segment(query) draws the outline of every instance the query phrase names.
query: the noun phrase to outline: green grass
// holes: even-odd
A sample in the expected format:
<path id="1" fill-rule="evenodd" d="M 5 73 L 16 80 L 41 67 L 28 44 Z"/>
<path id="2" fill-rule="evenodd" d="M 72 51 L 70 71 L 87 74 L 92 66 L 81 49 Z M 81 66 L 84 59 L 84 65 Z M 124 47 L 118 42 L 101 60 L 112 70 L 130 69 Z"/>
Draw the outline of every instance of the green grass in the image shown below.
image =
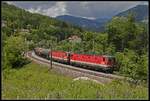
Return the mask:
<path id="1" fill-rule="evenodd" d="M 47 67 L 43 65 L 35 64 L 33 62 L 19 69 L 12 69 L 5 71 L 3 71 L 2 76 L 2 99 L 148 99 L 148 89 L 147 87 L 132 85 L 126 82 L 114 81 L 112 83 L 104 85 L 105 86 L 89 81 L 75 81 L 70 77 L 61 75 L 53 71 L 49 71 L 48 67 Z"/>

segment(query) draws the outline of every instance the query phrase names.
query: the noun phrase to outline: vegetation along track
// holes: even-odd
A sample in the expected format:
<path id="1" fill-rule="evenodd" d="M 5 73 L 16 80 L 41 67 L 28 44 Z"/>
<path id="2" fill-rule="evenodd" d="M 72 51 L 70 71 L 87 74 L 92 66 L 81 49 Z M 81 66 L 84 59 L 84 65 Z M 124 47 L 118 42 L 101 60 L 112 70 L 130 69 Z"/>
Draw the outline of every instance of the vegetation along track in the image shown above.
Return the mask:
<path id="1" fill-rule="evenodd" d="M 100 83 L 106 83 L 110 82 L 115 79 L 119 79 L 120 80 L 125 79 L 125 77 L 118 76 L 113 74 L 108 74 L 100 72 L 89 70 L 81 68 L 79 68 L 72 66 L 68 65 L 55 62 L 52 62 L 53 66 L 52 64 L 52 69 L 64 75 L 68 75 L 74 78 L 81 77 L 87 77 L 94 81 L 96 81 Z M 29 58 L 33 61 L 38 62 L 36 63 L 44 64 L 50 66 L 50 61 L 40 57 L 36 55 L 35 54 L 33 51 L 29 51 L 31 52 L 27 52 L 26 55 Z"/>

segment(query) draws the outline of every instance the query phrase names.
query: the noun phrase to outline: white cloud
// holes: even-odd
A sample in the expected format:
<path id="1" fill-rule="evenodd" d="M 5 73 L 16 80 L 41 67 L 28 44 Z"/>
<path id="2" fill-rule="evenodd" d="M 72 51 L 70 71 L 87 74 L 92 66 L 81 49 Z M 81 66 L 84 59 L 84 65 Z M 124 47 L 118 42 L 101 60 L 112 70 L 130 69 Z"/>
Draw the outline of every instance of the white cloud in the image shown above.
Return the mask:
<path id="1" fill-rule="evenodd" d="M 54 17 L 61 15 L 67 15 L 80 16 L 91 19 L 96 18 L 111 17 L 119 13 L 135 6 L 141 4 L 147 4 L 148 6 L 148 2 L 144 1 L 74 1 L 68 2 L 70 1 L 65 1 L 61 2 L 61 1 L 56 2 L 46 1 L 36 2 L 19 2 L 21 1 L 16 2 L 12 2 L 8 1 L 10 3 L 18 6 L 19 7 L 23 8 L 33 13 L 38 13 L 49 16 Z"/>
<path id="2" fill-rule="evenodd" d="M 34 13 L 41 13 L 41 7 L 36 8 L 38 9 L 34 9 L 32 8 L 28 9 L 29 12 Z"/>
<path id="3" fill-rule="evenodd" d="M 142 0 L 140 4 L 147 5 L 148 5 L 148 1 L 143 1 L 142 3 Z"/>
<path id="4" fill-rule="evenodd" d="M 79 17 L 87 19 L 94 20 L 96 18 L 94 17 L 87 17 L 75 15 L 70 14 L 66 14 L 72 16 Z"/>
<path id="5" fill-rule="evenodd" d="M 85 2 L 81 2 L 79 3 L 83 6 L 87 6 L 90 2 L 85 1 L 87 2 L 83 1 Z"/>
<path id="6" fill-rule="evenodd" d="M 41 9 L 41 7 L 40 6 L 36 8 L 31 8 L 27 10 L 33 13 L 40 13 L 48 16 L 55 17 L 61 15 L 67 14 L 66 5 L 66 3 L 64 2 L 55 2 L 57 3 L 53 6 L 47 9 Z"/>
<path id="7" fill-rule="evenodd" d="M 59 15 L 62 15 L 66 14 L 66 3 L 64 2 L 57 2 L 56 5 L 51 7 L 52 8 L 46 9 L 42 12 L 45 13 L 45 14 L 50 16 L 55 17 Z"/>
<path id="8" fill-rule="evenodd" d="M 10 1 L 6 1 L 6 3 L 11 5 L 14 4 L 14 3 Z"/>

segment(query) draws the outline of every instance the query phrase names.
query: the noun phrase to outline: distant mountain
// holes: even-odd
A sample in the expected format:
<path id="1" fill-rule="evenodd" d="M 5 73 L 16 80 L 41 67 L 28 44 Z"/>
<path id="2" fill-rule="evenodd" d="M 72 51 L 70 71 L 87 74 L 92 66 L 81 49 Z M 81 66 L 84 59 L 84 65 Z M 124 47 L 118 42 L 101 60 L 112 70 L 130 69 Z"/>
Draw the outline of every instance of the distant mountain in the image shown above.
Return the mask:
<path id="1" fill-rule="evenodd" d="M 138 21 L 147 21 L 148 19 L 148 5 L 138 5 L 134 7 L 120 13 L 115 16 L 127 16 L 129 12 L 130 13 L 131 12 L 135 14 L 135 20 Z"/>
<path id="2" fill-rule="evenodd" d="M 105 23 L 112 18 L 98 18 L 96 19 L 95 20 L 95 21 L 101 23 Z"/>
<path id="3" fill-rule="evenodd" d="M 107 22 L 111 20 L 111 18 L 103 18 L 91 19 L 93 20 L 80 17 L 77 17 L 69 15 L 60 15 L 62 16 L 58 16 L 55 18 L 72 24 L 73 24 L 89 30 L 94 31 L 95 31 L 99 32 L 104 31 L 105 26 Z M 148 22 L 148 5 L 138 5 L 125 11 L 121 12 L 114 16 L 126 16 L 131 12 L 135 14 L 135 20 L 139 22 L 139 21 L 142 22 Z"/>
<path id="4" fill-rule="evenodd" d="M 80 17 L 78 17 L 67 15 L 60 15 L 62 16 L 57 16 L 56 19 L 57 19 L 68 22 L 69 23 L 71 23 L 81 27 L 87 29 L 94 31 L 100 31 L 104 30 L 102 26 L 104 25 L 104 23 L 109 19 L 101 18 L 97 19 L 93 19 L 93 20 Z"/>

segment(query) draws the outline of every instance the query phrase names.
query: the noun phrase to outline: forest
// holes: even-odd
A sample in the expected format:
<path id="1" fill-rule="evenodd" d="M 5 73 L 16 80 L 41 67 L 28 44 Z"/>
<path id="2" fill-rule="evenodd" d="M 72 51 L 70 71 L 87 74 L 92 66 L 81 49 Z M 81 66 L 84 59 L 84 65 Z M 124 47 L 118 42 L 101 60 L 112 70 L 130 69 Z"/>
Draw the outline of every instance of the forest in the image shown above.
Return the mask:
<path id="1" fill-rule="evenodd" d="M 29 12 L 11 5 L 5 4 L 7 3 L 2 3 L 2 31 L 2 71 L 7 71 L 13 68 L 20 68 L 27 64 L 28 64 L 28 60 L 23 56 L 24 53 L 36 47 L 50 48 L 52 46 L 54 50 L 58 50 L 69 51 L 73 52 L 78 53 L 101 55 L 112 55 L 116 57 L 117 65 L 117 70 L 119 74 L 124 76 L 133 78 L 135 80 L 142 82 L 148 82 L 148 47 L 149 43 L 148 36 L 149 38 L 148 28 L 148 24 L 140 22 L 136 22 L 134 15 L 135 14 L 129 13 L 127 17 L 113 17 L 111 21 L 106 24 L 104 32 L 91 32 L 81 28 L 77 26 L 72 25 L 62 21 L 60 21 L 50 17 L 38 14 L 33 14 Z M 82 40 L 79 42 L 69 41 L 68 38 L 74 35 L 78 36 Z"/>

